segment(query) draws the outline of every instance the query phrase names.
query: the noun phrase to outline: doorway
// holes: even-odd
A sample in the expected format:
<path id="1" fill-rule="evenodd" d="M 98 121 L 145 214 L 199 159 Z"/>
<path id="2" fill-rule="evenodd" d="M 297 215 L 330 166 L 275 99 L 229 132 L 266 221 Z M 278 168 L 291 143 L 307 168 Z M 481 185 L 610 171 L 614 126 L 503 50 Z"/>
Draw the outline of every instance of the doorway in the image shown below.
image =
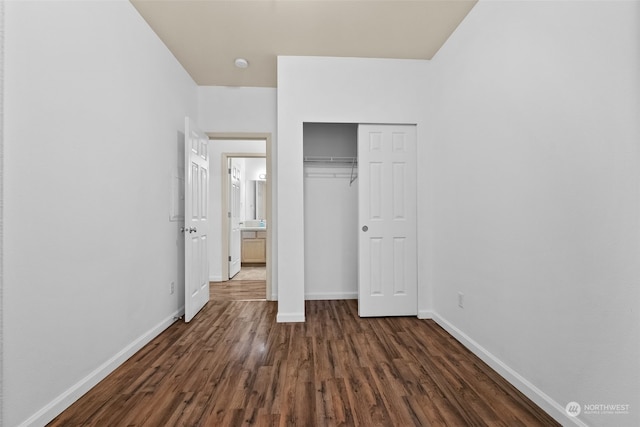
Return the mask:
<path id="1" fill-rule="evenodd" d="M 218 266 L 217 276 L 210 279 L 215 282 L 230 280 L 229 263 L 230 250 L 228 237 L 232 226 L 229 216 L 229 176 L 228 171 L 230 158 L 241 158 L 250 159 L 261 158 L 265 159 L 264 198 L 263 210 L 259 212 L 264 218 L 265 226 L 261 235 L 265 248 L 266 262 L 264 268 L 266 276 L 266 290 L 263 298 L 270 300 L 276 300 L 272 284 L 272 270 L 273 260 L 271 255 L 272 235 L 271 219 L 272 215 L 272 181 L 271 133 L 207 133 L 213 144 L 224 145 L 223 152 L 219 149 L 219 161 L 215 160 L 220 168 L 219 178 L 220 186 L 220 193 L 216 195 L 213 201 L 220 216 L 218 223 L 219 229 L 216 235 L 220 236 L 215 243 L 219 248 L 215 253 L 213 262 Z M 262 142 L 264 150 L 255 149 L 255 144 Z M 246 149 L 250 144 L 254 146 L 253 153 Z"/>
<path id="2" fill-rule="evenodd" d="M 303 126 L 304 216 L 304 269 L 305 299 L 357 299 L 358 295 L 358 216 L 358 187 L 357 140 L 358 123 L 312 123 L 304 122 Z"/>
<path id="3" fill-rule="evenodd" d="M 251 277 L 265 276 L 267 237 L 268 223 L 266 217 L 266 186 L 268 182 L 266 172 L 266 159 L 264 155 L 253 154 L 240 157 L 223 153 L 222 158 L 223 166 L 226 158 L 227 188 L 227 217 L 229 221 L 228 248 L 228 280 L 234 279 L 239 280 L 236 276 Z M 253 274 L 249 274 L 249 269 L 253 270 Z M 223 215 L 225 210 L 223 206 Z"/>

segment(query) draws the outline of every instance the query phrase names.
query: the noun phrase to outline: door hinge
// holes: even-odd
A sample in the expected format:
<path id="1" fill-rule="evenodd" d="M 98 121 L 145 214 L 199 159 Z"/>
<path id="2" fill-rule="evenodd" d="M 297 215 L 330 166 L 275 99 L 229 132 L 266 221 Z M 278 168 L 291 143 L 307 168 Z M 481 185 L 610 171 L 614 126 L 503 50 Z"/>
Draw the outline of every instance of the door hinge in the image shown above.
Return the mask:
<path id="1" fill-rule="evenodd" d="M 231 218 L 231 212 L 228 212 L 228 218 Z"/>
<path id="2" fill-rule="evenodd" d="M 232 258 L 230 255 L 228 258 L 229 263 L 230 261 L 231 263 Z"/>
<path id="3" fill-rule="evenodd" d="M 228 174 L 231 175 L 231 168 L 228 169 Z"/>

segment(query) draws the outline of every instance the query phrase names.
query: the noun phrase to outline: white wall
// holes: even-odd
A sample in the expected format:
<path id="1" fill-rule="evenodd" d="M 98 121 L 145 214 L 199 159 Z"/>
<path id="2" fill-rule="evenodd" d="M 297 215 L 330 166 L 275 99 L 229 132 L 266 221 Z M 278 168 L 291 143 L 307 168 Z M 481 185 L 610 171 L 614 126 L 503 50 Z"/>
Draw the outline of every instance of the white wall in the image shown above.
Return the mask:
<path id="1" fill-rule="evenodd" d="M 346 299 L 357 298 L 358 252 L 358 180 L 351 183 L 351 167 L 321 167 L 305 166 L 304 191 L 304 247 L 305 299 Z"/>
<path id="2" fill-rule="evenodd" d="M 350 123 L 305 123 L 303 126 L 304 142 L 304 156 L 337 157 L 357 157 L 357 136 L 358 124 Z"/>
<path id="3" fill-rule="evenodd" d="M 428 98 L 427 87 L 429 62 L 425 61 L 306 57 L 278 57 L 278 154 L 277 188 L 278 215 L 277 244 L 278 258 L 286 261 L 277 264 L 279 293 L 278 321 L 304 321 L 304 213 L 303 168 L 303 122 L 356 123 L 414 123 L 418 125 L 418 160 L 426 167 L 418 169 L 419 190 L 418 214 L 425 220 L 418 228 L 419 242 L 429 242 L 429 223 L 430 161 L 426 131 Z M 419 244 L 418 254 L 425 262 L 421 263 L 419 273 L 419 309 L 423 315 L 430 309 L 429 267 L 430 249 L 427 244 Z"/>
<path id="4" fill-rule="evenodd" d="M 183 145 L 184 115 L 196 116 L 196 85 L 128 1 L 91 2 L 10 2 L 5 2 L 5 79 L 4 139 L 5 143 L 4 182 L 4 341 L 4 426 L 43 425 L 169 324 L 183 307 L 183 292 L 169 293 L 171 281 L 183 287 L 183 238 L 179 232 L 180 223 L 169 221 L 171 173 L 177 166 Z"/>
<path id="5" fill-rule="evenodd" d="M 260 180 L 259 174 L 266 174 L 266 160 L 263 158 L 245 158 L 245 165 L 246 181 L 247 185 L 252 181 Z"/>
<path id="6" fill-rule="evenodd" d="M 274 141 L 277 129 L 276 110 L 276 88 L 236 87 L 201 86 L 198 89 L 198 118 L 200 128 L 207 132 L 250 132 L 263 133 L 270 132 Z"/>
<path id="7" fill-rule="evenodd" d="M 209 273 L 211 281 L 217 281 L 228 280 L 228 277 L 222 277 L 222 213 L 221 206 L 222 196 L 221 175 L 225 169 L 222 166 L 222 153 L 265 153 L 265 141 L 247 140 L 209 140 L 210 166 L 210 188 L 209 211 L 211 216 L 210 235 L 214 237 L 209 240 L 209 257 L 210 261 Z"/>
<path id="8" fill-rule="evenodd" d="M 433 60 L 434 134 L 436 164 L 435 261 L 435 307 L 440 323 L 478 351 L 486 351 L 485 358 L 517 384 L 537 396 L 536 400 L 551 414 L 563 420 L 565 405 L 572 400 L 584 404 L 630 404 L 631 415 L 580 415 L 579 419 L 591 426 L 640 426 L 640 327 L 639 220 L 640 15 L 639 2 L 617 1 L 569 2 L 540 2 L 480 1 Z M 457 292 L 465 293 L 464 309 L 457 307 Z"/>

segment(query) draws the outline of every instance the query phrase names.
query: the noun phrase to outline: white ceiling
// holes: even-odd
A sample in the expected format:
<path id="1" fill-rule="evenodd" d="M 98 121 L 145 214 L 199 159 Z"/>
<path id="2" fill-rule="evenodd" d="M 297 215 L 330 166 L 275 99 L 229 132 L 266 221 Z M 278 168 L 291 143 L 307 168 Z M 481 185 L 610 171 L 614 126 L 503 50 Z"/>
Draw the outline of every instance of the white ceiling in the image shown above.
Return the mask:
<path id="1" fill-rule="evenodd" d="M 476 0 L 209 0 L 130 0 L 135 7 L 199 85 L 276 87 L 276 56 L 281 55 L 387 58 L 406 59 L 431 59 L 475 4 Z M 250 65 L 246 70 L 234 67 L 234 58 L 246 58 Z"/>

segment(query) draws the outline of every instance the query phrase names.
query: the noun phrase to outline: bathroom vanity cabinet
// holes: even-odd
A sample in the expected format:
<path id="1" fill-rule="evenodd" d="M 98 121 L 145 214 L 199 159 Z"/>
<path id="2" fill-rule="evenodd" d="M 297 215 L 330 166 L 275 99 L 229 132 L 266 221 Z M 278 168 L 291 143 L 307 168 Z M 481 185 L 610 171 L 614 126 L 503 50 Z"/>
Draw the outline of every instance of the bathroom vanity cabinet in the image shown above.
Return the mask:
<path id="1" fill-rule="evenodd" d="M 249 263 L 262 264 L 266 263 L 266 231 L 242 231 L 242 244 L 241 263 Z"/>

